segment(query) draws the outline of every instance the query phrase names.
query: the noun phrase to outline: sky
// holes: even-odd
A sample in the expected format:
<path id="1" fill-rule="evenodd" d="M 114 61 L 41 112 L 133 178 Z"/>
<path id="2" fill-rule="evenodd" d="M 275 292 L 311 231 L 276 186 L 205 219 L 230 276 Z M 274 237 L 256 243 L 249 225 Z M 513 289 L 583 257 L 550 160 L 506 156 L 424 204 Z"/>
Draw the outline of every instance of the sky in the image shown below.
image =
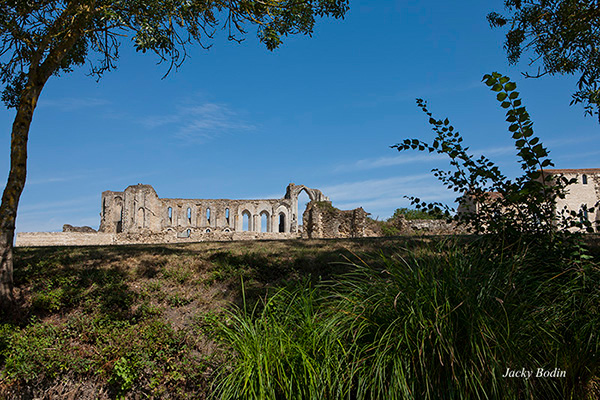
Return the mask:
<path id="1" fill-rule="evenodd" d="M 60 231 L 65 224 L 98 228 L 101 193 L 106 190 L 120 191 L 137 183 L 151 184 L 162 198 L 222 198 L 237 199 L 282 198 L 289 182 L 320 189 L 341 210 L 362 207 L 378 220 L 389 218 L 396 208 L 410 206 L 407 196 L 453 204 L 456 194 L 445 189 L 431 174 L 431 168 L 450 168 L 445 157 L 409 151 L 401 153 L 389 147 L 407 138 L 431 139 L 433 135 L 424 113 L 415 105 L 415 98 L 425 98 L 435 117 L 448 118 L 474 153 L 487 155 L 510 177 L 520 173 L 504 114 L 493 94 L 480 80 L 484 74 L 496 71 L 512 77 L 534 122 L 535 133 L 549 149 L 556 168 L 599 168 L 598 119 L 584 116 L 583 107 L 569 105 L 576 83 L 575 76 L 525 79 L 521 72 L 532 71 L 526 56 L 518 65 L 509 65 L 503 47 L 505 30 L 490 28 L 485 16 L 492 11 L 503 11 L 503 1 L 441 1 L 350 0 L 350 9 L 344 20 L 320 19 L 312 36 L 288 36 L 281 47 L 272 53 L 256 40 L 252 26 L 242 43 L 226 41 L 226 32 L 218 31 L 209 51 L 195 46 L 183 66 L 163 79 L 167 65 L 158 65 L 155 55 L 135 53 L 130 38 L 124 38 L 118 68 L 98 80 L 87 75 L 90 67 L 82 67 L 66 75 L 51 78 L 41 95 L 29 135 L 28 177 L 18 210 L 17 232 Z M 8 177 L 11 127 L 15 110 L 0 110 L 0 178 Z"/>

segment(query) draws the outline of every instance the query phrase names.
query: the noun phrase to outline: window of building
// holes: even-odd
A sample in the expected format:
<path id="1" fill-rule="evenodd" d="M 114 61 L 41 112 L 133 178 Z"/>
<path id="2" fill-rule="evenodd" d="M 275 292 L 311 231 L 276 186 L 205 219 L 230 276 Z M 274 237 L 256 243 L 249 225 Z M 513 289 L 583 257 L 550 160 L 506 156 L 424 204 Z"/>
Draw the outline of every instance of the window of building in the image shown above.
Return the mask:
<path id="1" fill-rule="evenodd" d="M 249 211 L 245 210 L 242 214 L 242 230 L 245 231 L 252 231 L 252 217 Z"/>
<path id="2" fill-rule="evenodd" d="M 281 233 L 285 232 L 285 217 L 284 213 L 280 213 L 279 216 L 279 232 Z"/>
<path id="3" fill-rule="evenodd" d="M 589 184 L 588 183 L 587 175 L 583 174 L 582 177 L 582 183 L 585 185 Z"/>

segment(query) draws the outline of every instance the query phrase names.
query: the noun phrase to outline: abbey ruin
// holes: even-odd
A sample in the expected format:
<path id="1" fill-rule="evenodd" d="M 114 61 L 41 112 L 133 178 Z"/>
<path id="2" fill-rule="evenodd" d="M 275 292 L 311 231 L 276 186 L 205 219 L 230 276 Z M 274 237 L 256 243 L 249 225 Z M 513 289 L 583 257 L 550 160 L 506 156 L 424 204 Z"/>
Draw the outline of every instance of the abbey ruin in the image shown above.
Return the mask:
<path id="1" fill-rule="evenodd" d="M 99 231 L 106 233 L 119 233 L 147 235 L 156 234 L 170 235 L 185 238 L 208 234 L 216 235 L 247 232 L 251 234 L 258 233 L 289 234 L 293 235 L 299 233 L 298 212 L 298 196 L 304 190 L 313 202 L 329 202 L 328 198 L 319 190 L 291 183 L 286 190 L 285 197 L 278 199 L 238 200 L 222 199 L 176 199 L 159 198 L 152 186 L 140 184 L 128 187 L 122 192 L 106 191 L 102 193 L 102 204 L 101 221 Z"/>
<path id="2" fill-rule="evenodd" d="M 217 240 L 295 239 L 300 238 L 340 238 L 378 236 L 374 222 L 362 208 L 346 211 L 339 210 L 333 207 L 330 200 L 319 190 L 292 183 L 287 186 L 285 194 L 282 198 L 247 200 L 159 198 L 153 187 L 145 184 L 132 185 L 121 191 L 106 191 L 102 193 L 101 202 L 100 225 L 97 233 L 65 225 L 65 232 L 44 232 L 18 233 L 16 242 L 17 246 L 119 244 L 187 242 Z M 303 192 L 307 193 L 310 203 L 306 210 L 298 210 L 298 197 Z"/>
<path id="3" fill-rule="evenodd" d="M 97 232 L 89 227 L 75 227 L 65 224 L 62 232 L 18 232 L 14 246 L 103 245 L 116 244 L 165 243 L 272 239 L 327 238 L 352 238 L 385 236 L 381 223 L 370 219 L 368 213 L 361 208 L 346 211 L 335 208 L 328 197 L 319 190 L 289 183 L 283 198 L 247 200 L 159 198 L 152 186 L 144 184 L 131 185 L 123 191 L 104 191 L 101 197 L 100 225 Z M 547 171 L 554 175 L 573 179 L 575 183 L 568 187 L 565 197 L 557 199 L 557 211 L 564 207 L 577 211 L 585 204 L 589 210 L 600 198 L 600 169 L 552 169 Z M 396 234 L 448 234 L 465 233 L 464 229 L 443 220 L 411 220 L 401 219 L 393 222 Z M 303 192 L 307 193 L 310 200 L 305 210 L 299 210 L 298 197 Z M 596 207 L 593 214 L 585 212 L 584 217 L 593 222 L 600 220 L 600 207 Z M 463 212 L 478 212 L 478 204 L 468 203 L 461 205 Z"/>

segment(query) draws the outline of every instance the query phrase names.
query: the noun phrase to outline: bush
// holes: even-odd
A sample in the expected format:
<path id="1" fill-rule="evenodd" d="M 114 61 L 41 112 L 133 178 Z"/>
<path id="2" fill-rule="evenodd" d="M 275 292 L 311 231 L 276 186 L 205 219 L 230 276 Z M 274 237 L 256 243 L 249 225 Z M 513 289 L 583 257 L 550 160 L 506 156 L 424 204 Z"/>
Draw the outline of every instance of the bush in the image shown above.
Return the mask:
<path id="1" fill-rule="evenodd" d="M 483 76 L 484 83 L 494 92 L 502 108 L 506 109 L 506 120 L 509 124 L 509 131 L 515 141 L 515 149 L 523 175 L 509 180 L 492 161 L 484 156 L 477 158 L 468 152 L 469 148 L 463 145 L 463 138 L 447 119 L 436 119 L 427 107 L 427 102 L 417 98 L 417 104 L 429 118 L 429 123 L 436 135 L 431 143 L 417 139 L 406 139 L 392 147 L 400 151 L 414 150 L 434 152 L 448 156 L 453 170 L 447 171 L 434 168 L 433 173 L 447 188 L 458 193 L 459 212 L 443 204 L 422 202 L 418 197 L 409 197 L 418 209 L 436 213 L 444 212 L 476 233 L 490 233 L 503 236 L 511 240 L 518 240 L 523 235 L 553 236 L 557 226 L 562 228 L 579 227 L 593 232 L 593 224 L 583 216 L 594 210 L 587 205 L 579 210 L 560 210 L 560 219 L 557 215 L 556 198 L 564 198 L 567 186 L 575 181 L 550 175 L 545 169 L 553 165 L 548 152 L 538 137 L 533 136 L 533 123 L 520 98 L 514 82 L 498 73 Z M 477 210 L 472 210 L 476 204 Z"/>

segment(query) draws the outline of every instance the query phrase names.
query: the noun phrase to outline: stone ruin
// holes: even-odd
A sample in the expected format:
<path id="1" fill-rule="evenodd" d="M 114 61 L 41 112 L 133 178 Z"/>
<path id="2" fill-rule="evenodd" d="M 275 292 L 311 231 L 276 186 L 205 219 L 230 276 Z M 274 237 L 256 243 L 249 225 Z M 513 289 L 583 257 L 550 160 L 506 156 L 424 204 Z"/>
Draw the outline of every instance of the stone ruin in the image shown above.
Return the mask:
<path id="1" fill-rule="evenodd" d="M 102 193 L 101 203 L 100 224 L 98 232 L 88 227 L 76 227 L 65 225 L 62 232 L 17 233 L 16 246 L 87 245 L 190 242 L 203 241 L 314 238 L 342 238 L 380 236 L 377 225 L 362 208 L 346 211 L 339 210 L 333 207 L 330 200 L 319 190 L 292 183 L 287 186 L 285 197 L 278 199 L 236 200 L 226 199 L 199 199 L 159 198 L 153 186 L 142 184 L 129 186 L 123 191 L 106 191 Z M 311 200 L 301 218 L 298 211 L 298 197 L 304 190 Z"/>
<path id="2" fill-rule="evenodd" d="M 287 187 L 285 197 L 278 199 L 236 200 L 226 199 L 201 199 L 159 198 L 152 186 L 140 184 L 127 187 L 123 192 L 108 191 L 102 192 L 102 208 L 99 232 L 135 235 L 146 235 L 161 234 L 187 238 L 197 236 L 239 233 L 244 232 L 282 234 L 300 234 L 298 219 L 298 197 L 302 191 L 306 192 L 312 202 L 330 202 L 328 198 L 319 190 L 292 183 Z"/>

